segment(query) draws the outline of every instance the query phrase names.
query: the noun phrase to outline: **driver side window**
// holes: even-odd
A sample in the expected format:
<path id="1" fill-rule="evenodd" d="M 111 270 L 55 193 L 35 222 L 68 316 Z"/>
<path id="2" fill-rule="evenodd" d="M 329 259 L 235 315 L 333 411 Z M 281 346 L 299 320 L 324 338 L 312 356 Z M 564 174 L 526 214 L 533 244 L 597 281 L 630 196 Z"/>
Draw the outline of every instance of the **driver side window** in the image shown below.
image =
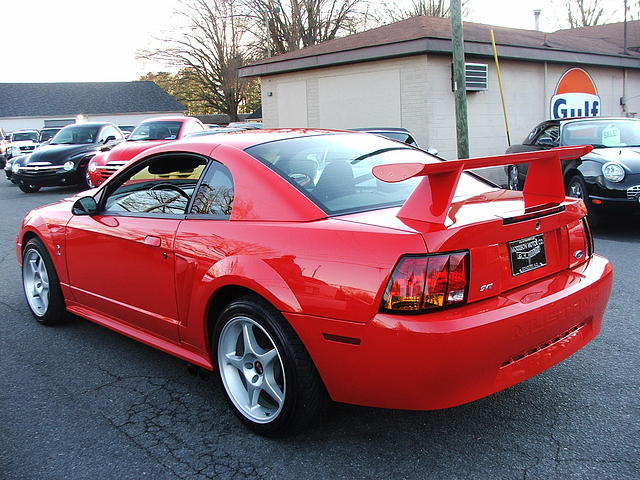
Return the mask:
<path id="1" fill-rule="evenodd" d="M 207 161 L 203 158 L 195 155 L 179 154 L 161 154 L 142 163 L 119 178 L 112 188 L 107 191 L 105 200 L 101 202 L 104 206 L 103 211 L 107 214 L 131 216 L 184 215 L 190 202 L 197 184 L 207 165 Z"/>

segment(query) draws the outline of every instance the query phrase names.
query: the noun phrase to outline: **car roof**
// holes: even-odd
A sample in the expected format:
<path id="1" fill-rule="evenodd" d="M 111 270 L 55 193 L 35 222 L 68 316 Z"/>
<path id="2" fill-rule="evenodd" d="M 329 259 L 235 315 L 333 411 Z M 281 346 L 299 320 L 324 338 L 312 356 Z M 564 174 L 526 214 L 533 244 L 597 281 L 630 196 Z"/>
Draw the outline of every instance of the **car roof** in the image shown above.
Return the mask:
<path id="1" fill-rule="evenodd" d="M 97 127 L 108 126 L 106 125 L 116 126 L 116 125 L 110 122 L 86 122 L 82 123 L 75 123 L 67 125 L 63 128 L 74 126 L 82 126 Z"/>
<path id="2" fill-rule="evenodd" d="M 280 129 L 263 129 L 243 130 L 235 132 L 228 132 L 209 135 L 205 135 L 190 137 L 181 140 L 181 142 L 198 143 L 206 143 L 214 145 L 221 144 L 229 145 L 239 149 L 244 149 L 256 145 L 284 139 L 314 136 L 338 133 L 345 133 L 358 134 L 358 132 L 349 132 L 342 130 L 316 129 L 303 128 L 284 128 Z"/>
<path id="3" fill-rule="evenodd" d="M 354 131 L 367 132 L 393 132 L 404 133 L 411 134 L 406 128 L 398 127 L 366 127 L 364 128 L 353 128 L 348 130 Z"/>
<path id="4" fill-rule="evenodd" d="M 246 129 L 239 127 L 219 127 L 221 128 L 208 129 L 200 131 L 193 132 L 187 135 L 187 137 L 207 136 L 212 135 L 218 135 L 223 133 L 236 132 L 246 131 Z"/>
<path id="5" fill-rule="evenodd" d="M 185 116 L 180 116 L 176 115 L 174 116 L 165 116 L 149 118 L 142 121 L 141 124 L 150 122 L 161 121 L 175 121 L 182 122 L 190 120 L 200 121 L 196 118 Z"/>
<path id="6" fill-rule="evenodd" d="M 541 122 L 541 124 L 554 124 L 567 123 L 579 121 L 586 121 L 619 120 L 640 121 L 640 119 L 631 117 L 609 116 L 600 116 L 598 117 L 572 117 L 556 119 L 551 119 Z"/>

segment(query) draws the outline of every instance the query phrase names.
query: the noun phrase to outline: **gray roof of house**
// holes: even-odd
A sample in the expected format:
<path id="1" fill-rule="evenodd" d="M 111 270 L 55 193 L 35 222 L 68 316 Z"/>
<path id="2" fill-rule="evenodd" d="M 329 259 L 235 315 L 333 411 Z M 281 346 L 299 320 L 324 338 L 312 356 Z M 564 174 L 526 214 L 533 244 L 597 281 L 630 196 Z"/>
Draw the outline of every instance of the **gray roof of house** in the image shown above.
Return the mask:
<path id="1" fill-rule="evenodd" d="M 156 84 L 149 81 L 125 82 L 49 83 L 0 83 L 0 117 L 75 116 L 79 114 L 112 114 L 158 112 L 184 112 L 187 108 Z"/>

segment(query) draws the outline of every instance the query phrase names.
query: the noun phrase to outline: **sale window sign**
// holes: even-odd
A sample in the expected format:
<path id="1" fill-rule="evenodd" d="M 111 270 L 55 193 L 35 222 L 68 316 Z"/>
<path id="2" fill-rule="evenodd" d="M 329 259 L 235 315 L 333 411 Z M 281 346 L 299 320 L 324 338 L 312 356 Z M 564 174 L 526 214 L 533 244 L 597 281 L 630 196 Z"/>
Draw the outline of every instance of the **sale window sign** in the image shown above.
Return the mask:
<path id="1" fill-rule="evenodd" d="M 600 116 L 601 105 L 595 84 L 589 74 L 581 68 L 573 68 L 565 72 L 560 79 L 556 87 L 555 92 L 551 99 L 550 106 L 550 118 L 553 119 L 577 117 L 595 117 Z"/>

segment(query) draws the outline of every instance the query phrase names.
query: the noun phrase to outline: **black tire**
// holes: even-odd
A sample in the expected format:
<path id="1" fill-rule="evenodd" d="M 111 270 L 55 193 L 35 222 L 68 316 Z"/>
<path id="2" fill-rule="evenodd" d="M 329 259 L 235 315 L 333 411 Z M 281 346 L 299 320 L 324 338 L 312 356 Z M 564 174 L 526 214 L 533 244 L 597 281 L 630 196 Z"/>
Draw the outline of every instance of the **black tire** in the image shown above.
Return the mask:
<path id="1" fill-rule="evenodd" d="M 39 191 L 41 187 L 39 187 L 41 186 L 20 184 L 19 187 L 22 192 L 27 193 L 34 193 Z"/>
<path id="2" fill-rule="evenodd" d="M 576 198 L 581 198 L 587 207 L 589 224 L 593 227 L 597 227 L 603 223 L 603 217 L 599 212 L 595 212 L 593 207 L 588 200 L 588 192 L 586 184 L 582 176 L 578 174 L 570 178 L 569 182 L 567 184 L 567 195 Z"/>
<path id="3" fill-rule="evenodd" d="M 328 395 L 317 371 L 304 346 L 290 325 L 274 307 L 257 295 L 249 295 L 231 302 L 221 314 L 212 335 L 212 349 L 227 402 L 234 413 L 248 428 L 260 435 L 271 437 L 280 437 L 296 433 L 313 423 L 325 410 L 329 402 Z M 255 344 L 265 352 L 271 353 L 274 349 L 277 354 L 272 362 L 263 365 L 252 354 L 245 351 L 245 324 L 253 332 Z M 284 399 L 279 403 L 264 389 L 249 384 L 253 381 L 268 386 L 267 378 L 284 387 L 279 391 Z M 251 396 L 250 389 L 259 390 L 253 412 L 247 410 L 252 406 L 242 406 L 241 402 Z M 234 329 L 240 328 L 242 337 L 235 340 Z M 230 361 L 220 361 L 222 357 L 232 359 L 238 365 L 232 365 Z M 229 345 L 234 354 L 229 353 Z"/>
<path id="4" fill-rule="evenodd" d="M 66 311 L 64 299 L 61 290 L 58 276 L 52 261 L 46 249 L 39 238 L 31 238 L 24 247 L 22 258 L 23 262 L 22 269 L 23 289 L 30 311 L 40 324 L 49 326 L 62 324 L 66 317 Z M 38 278 L 43 285 L 43 274 L 47 277 L 48 288 L 37 295 L 34 289 L 38 288 L 37 284 Z M 38 270 L 45 273 L 34 273 Z"/>

